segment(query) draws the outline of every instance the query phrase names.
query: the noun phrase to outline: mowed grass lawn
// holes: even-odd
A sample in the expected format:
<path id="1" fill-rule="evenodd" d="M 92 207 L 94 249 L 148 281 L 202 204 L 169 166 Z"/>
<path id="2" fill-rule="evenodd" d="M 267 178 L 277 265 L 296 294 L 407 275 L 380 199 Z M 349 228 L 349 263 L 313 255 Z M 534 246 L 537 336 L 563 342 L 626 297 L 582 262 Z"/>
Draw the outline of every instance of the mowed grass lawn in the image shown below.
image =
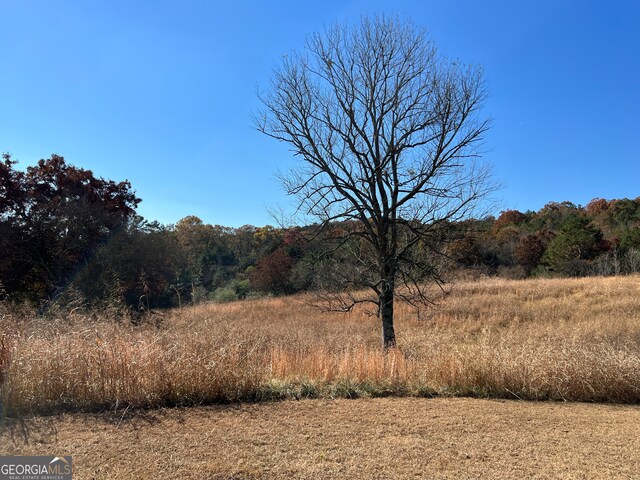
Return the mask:
<path id="1" fill-rule="evenodd" d="M 310 400 L 164 409 L 142 410 L 32 417 L 5 424 L 0 439 L 0 454 L 73 455 L 74 479 L 335 479 L 490 478 L 500 479 L 543 478 L 596 479 L 638 478 L 640 470 L 640 410 L 637 406 L 558 402 L 533 402 L 460 398 L 405 398 Z"/>

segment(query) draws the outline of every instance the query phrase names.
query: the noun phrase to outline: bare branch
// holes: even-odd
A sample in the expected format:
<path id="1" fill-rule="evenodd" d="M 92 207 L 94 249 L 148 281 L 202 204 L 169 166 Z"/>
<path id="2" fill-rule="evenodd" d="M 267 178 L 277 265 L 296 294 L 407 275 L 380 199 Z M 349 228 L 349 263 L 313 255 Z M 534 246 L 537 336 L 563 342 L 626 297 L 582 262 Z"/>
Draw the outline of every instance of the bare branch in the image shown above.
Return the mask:
<path id="1" fill-rule="evenodd" d="M 351 293 L 359 287 L 368 287 L 376 297 L 370 300 L 379 306 L 386 346 L 393 344 L 393 297 L 399 298 L 415 306 L 434 303 L 421 283 L 427 280 L 443 285 L 443 278 L 432 262 L 419 261 L 414 251 L 421 245 L 429 245 L 424 251 L 430 256 L 443 241 L 442 225 L 463 219 L 492 189 L 488 170 L 483 163 L 480 149 L 490 121 L 480 117 L 480 110 L 487 96 L 481 68 L 461 65 L 443 58 L 426 33 L 410 24 L 381 16 L 363 19 L 353 28 L 337 25 L 308 38 L 305 53 L 288 56 L 274 72 L 270 90 L 260 97 L 265 109 L 256 119 L 257 128 L 262 132 L 289 145 L 301 162 L 282 180 L 287 192 L 298 198 L 298 212 L 320 219 L 320 230 L 332 222 L 357 220 L 358 228 L 347 233 L 336 244 L 336 249 L 346 249 L 353 258 L 352 269 L 336 269 L 333 273 L 344 288 L 339 294 L 325 293 L 327 301 L 345 311 L 365 300 Z M 369 249 L 354 248 L 354 238 L 366 241 Z"/>

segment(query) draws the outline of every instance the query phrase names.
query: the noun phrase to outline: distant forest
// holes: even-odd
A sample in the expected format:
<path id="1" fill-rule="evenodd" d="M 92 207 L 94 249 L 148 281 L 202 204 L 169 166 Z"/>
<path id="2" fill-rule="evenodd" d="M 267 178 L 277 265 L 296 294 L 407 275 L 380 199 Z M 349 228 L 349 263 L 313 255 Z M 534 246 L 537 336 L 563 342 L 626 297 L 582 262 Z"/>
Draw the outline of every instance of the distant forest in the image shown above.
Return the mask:
<path id="1" fill-rule="evenodd" d="M 31 304 L 42 309 L 60 306 L 67 308 L 119 308 L 131 313 L 210 300 L 221 302 L 256 296 L 290 294 L 304 291 L 345 289 L 345 271 L 358 276 L 358 259 L 370 254 L 365 244 L 358 239 L 358 223 L 334 223 L 320 230 L 315 226 L 285 228 L 244 226 L 237 229 L 207 224 L 191 215 L 170 226 L 147 221 L 135 213 L 140 201 L 129 182 L 117 182 L 95 177 L 92 172 L 68 164 L 56 154 L 20 172 L 9 154 L 4 154 L 0 163 L 0 300 Z M 614 275 L 640 272 L 640 197 L 635 199 L 594 199 L 585 206 L 564 202 L 550 202 L 538 211 L 505 210 L 501 215 L 438 225 L 437 235 L 415 246 L 414 253 L 451 278 L 462 275 L 488 275 L 508 277 Z M 345 240 L 344 231 L 355 233 Z"/>

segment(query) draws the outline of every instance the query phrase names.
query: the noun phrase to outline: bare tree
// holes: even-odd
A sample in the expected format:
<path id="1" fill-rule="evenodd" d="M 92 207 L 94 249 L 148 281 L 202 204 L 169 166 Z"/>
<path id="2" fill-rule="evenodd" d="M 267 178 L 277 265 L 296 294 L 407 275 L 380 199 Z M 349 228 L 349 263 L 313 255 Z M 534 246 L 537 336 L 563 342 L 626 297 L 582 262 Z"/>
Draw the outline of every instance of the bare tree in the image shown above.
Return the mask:
<path id="1" fill-rule="evenodd" d="M 341 220 L 357 227 L 345 230 L 342 238 L 346 244 L 355 237 L 368 246 L 371 260 L 357 260 L 362 267 L 352 279 L 353 287 L 366 287 L 375 294 L 373 298 L 344 294 L 341 309 L 348 310 L 361 301 L 371 301 L 379 307 L 384 348 L 395 346 L 394 317 L 394 298 L 401 298 L 416 306 L 430 301 L 423 284 L 425 271 L 439 281 L 433 267 L 420 268 L 413 253 L 417 245 L 435 250 L 436 242 L 428 241 L 446 224 L 463 219 L 490 189 L 488 169 L 482 164 L 479 149 L 489 123 L 477 114 L 487 95 L 481 69 L 446 60 L 440 55 L 426 33 L 410 24 L 383 17 L 364 18 L 355 26 L 337 25 L 308 38 L 305 53 L 286 56 L 274 72 L 269 90 L 259 96 L 264 106 L 256 121 L 258 130 L 289 145 L 301 161 L 283 179 L 287 192 L 298 197 L 300 213 L 315 217 L 325 226 Z"/>

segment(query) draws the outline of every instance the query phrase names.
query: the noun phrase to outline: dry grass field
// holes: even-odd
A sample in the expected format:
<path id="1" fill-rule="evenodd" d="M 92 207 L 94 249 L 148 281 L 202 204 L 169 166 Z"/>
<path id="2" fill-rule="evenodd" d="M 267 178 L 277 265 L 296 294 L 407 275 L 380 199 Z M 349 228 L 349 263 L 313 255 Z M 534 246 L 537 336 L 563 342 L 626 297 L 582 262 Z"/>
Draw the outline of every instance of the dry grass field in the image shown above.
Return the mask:
<path id="1" fill-rule="evenodd" d="M 456 284 L 451 294 L 440 299 L 440 306 L 429 312 L 430 318 L 419 320 L 406 305 L 397 305 L 398 350 L 382 352 L 377 321 L 359 311 L 347 314 L 323 313 L 308 304 L 305 296 L 202 305 L 169 312 L 139 327 L 111 318 L 71 313 L 56 319 L 38 319 L 6 312 L 0 321 L 0 359 L 2 407 L 5 415 L 135 407 L 150 407 L 301 398 L 405 396 L 469 396 L 516 399 L 630 403 L 640 402 L 640 276 L 606 278 L 515 280 L 488 279 Z"/>
<path id="2" fill-rule="evenodd" d="M 378 323 L 360 311 L 344 314 L 323 313 L 310 306 L 305 296 L 202 305 L 168 312 L 136 327 L 114 317 L 73 313 L 45 319 L 6 309 L 0 313 L 0 358 L 2 413 L 0 454 L 74 454 L 75 478 L 202 478 L 225 479 L 289 478 L 637 478 L 640 471 L 640 408 L 640 401 L 640 276 L 632 277 L 512 281 L 493 279 L 460 283 L 421 321 L 406 305 L 397 305 L 398 348 L 386 353 L 381 350 Z"/>

